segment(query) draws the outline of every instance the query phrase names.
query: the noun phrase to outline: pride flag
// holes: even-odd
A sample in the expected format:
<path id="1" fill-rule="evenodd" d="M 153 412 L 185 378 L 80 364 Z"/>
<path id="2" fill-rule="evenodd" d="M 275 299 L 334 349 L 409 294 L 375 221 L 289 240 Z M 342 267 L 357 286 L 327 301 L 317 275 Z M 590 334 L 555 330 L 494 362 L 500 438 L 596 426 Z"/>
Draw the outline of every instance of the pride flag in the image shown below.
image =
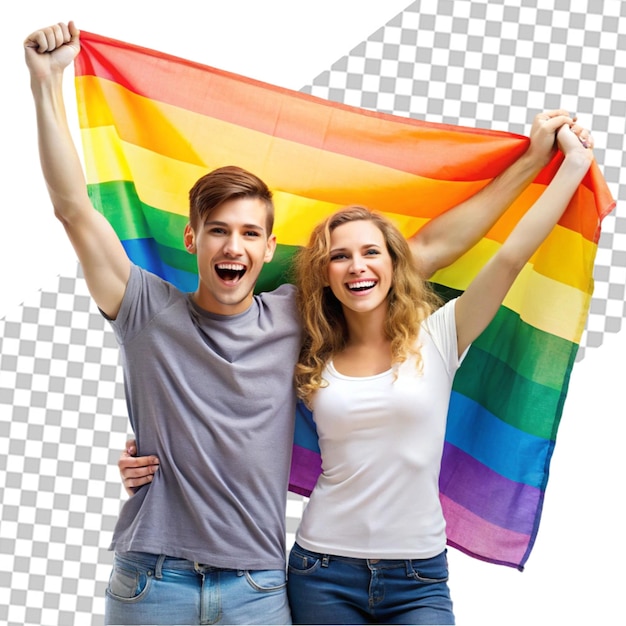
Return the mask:
<path id="1" fill-rule="evenodd" d="M 258 289 L 267 291 L 286 279 L 292 254 L 307 241 L 312 225 L 346 204 L 362 204 L 388 215 L 408 237 L 427 222 L 481 189 L 526 151 L 529 139 L 513 134 L 422 122 L 345 106 L 83 31 L 82 50 L 75 62 L 77 98 L 89 192 L 93 203 L 112 222 L 131 260 L 190 292 L 198 285 L 194 258 L 182 248 L 182 231 L 187 220 L 188 190 L 201 175 L 219 166 L 237 164 L 261 176 L 275 193 L 278 250 L 275 259 L 263 272 Z M 477 558 L 522 569 L 532 549 L 538 529 L 551 458 L 570 376 L 593 290 L 592 272 L 601 221 L 615 204 L 595 163 L 558 226 L 521 274 L 493 322 L 472 347 L 456 377 L 450 407 L 440 486 L 449 544 Z M 550 180 L 563 157 L 557 156 L 483 240 L 454 264 L 433 277 L 434 284 L 448 297 L 461 293 L 485 261 L 496 251 L 513 226 Z M 299 405 L 290 489 L 308 496 L 320 471 L 319 447 L 311 413 Z"/>

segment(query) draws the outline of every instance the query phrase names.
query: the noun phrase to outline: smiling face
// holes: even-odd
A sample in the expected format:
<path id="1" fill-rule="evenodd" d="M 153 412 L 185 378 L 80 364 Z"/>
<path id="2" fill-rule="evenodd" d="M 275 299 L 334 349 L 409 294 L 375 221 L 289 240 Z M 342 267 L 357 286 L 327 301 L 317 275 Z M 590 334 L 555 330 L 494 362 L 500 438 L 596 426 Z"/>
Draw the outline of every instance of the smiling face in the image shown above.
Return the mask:
<path id="1" fill-rule="evenodd" d="M 330 252 L 328 268 L 328 283 L 333 294 L 342 305 L 345 314 L 352 312 L 362 314 L 378 311 L 386 314 L 387 306 L 387 296 L 392 285 L 393 273 L 393 263 L 387 248 L 383 234 L 379 228 L 370 220 L 357 220 L 337 226 L 332 232 L 330 238 Z"/>
<path id="2" fill-rule="evenodd" d="M 267 207 L 265 202 L 258 198 L 243 197 L 229 200 L 212 210 L 206 220 L 195 229 L 188 225 L 185 230 L 185 245 L 190 252 L 197 255 L 199 283 L 195 296 L 196 303 L 207 311 L 223 315 L 233 315 L 245 311 L 252 302 L 254 287 L 263 265 L 272 259 L 276 245 L 275 236 L 267 233 Z"/>

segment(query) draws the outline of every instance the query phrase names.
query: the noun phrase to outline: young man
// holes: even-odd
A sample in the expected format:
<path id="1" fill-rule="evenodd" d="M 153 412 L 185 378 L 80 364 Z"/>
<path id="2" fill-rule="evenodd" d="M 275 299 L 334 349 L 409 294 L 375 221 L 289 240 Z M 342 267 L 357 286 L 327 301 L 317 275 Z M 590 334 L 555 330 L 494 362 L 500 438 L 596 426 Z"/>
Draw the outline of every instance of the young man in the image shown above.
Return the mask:
<path id="1" fill-rule="evenodd" d="M 299 350 L 300 328 L 291 285 L 257 297 L 252 292 L 262 266 L 272 258 L 276 243 L 272 234 L 273 210 L 270 191 L 259 178 L 236 167 L 221 168 L 202 177 L 190 191 L 190 221 L 184 232 L 185 246 L 198 259 L 198 289 L 190 295 L 131 264 L 110 224 L 90 204 L 81 165 L 67 125 L 62 95 L 63 72 L 80 50 L 79 30 L 71 22 L 40 29 L 25 39 L 25 50 L 37 116 L 41 165 L 54 209 L 78 255 L 92 297 L 113 328 L 122 351 L 129 416 L 141 451 L 157 456 L 161 463 L 150 488 L 141 490 L 124 504 L 112 539 L 115 561 L 106 598 L 107 624 L 290 623 L 290 615 L 285 590 L 285 508 L 295 404 L 291 378 Z M 478 195 L 431 223 L 412 239 L 417 261 L 424 276 L 451 262 L 478 241 L 553 155 L 555 130 L 573 120 L 563 111 L 551 111 L 535 118 L 529 151 Z M 480 204 L 480 221 L 465 220 Z"/>

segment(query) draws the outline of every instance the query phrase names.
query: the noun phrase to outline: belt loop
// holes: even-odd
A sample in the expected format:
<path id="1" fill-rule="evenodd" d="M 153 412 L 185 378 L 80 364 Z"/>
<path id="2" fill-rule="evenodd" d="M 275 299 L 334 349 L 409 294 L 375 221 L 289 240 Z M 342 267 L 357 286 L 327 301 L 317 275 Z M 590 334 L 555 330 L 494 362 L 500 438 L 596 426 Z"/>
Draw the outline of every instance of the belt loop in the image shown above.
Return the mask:
<path id="1" fill-rule="evenodd" d="M 330 556 L 326 554 L 324 556 L 323 554 L 321 566 L 323 567 L 327 567 L 329 566 Z"/>
<path id="2" fill-rule="evenodd" d="M 162 579 L 162 567 L 164 562 L 166 558 L 166 555 L 162 554 L 160 556 L 159 554 L 155 567 L 155 578 L 158 579 Z"/>

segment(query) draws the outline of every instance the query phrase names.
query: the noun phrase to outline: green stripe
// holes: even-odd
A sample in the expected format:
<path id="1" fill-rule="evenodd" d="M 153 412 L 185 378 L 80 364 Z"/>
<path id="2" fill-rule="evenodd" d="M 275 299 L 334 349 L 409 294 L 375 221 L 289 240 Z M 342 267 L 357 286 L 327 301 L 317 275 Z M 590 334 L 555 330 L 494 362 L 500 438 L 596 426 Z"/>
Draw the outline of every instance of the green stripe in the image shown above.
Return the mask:
<path id="1" fill-rule="evenodd" d="M 173 268 L 186 271 L 193 274 L 198 274 L 197 267 L 196 256 L 183 249 L 183 250 L 162 245 L 158 243 L 157 244 L 158 255 L 163 262 Z"/>
<path id="2" fill-rule="evenodd" d="M 505 364 L 523 377 L 541 385 L 560 391 L 564 380 L 568 377 L 571 366 L 572 353 L 576 354 L 577 344 L 543 331 L 523 321 L 517 313 L 501 305 L 493 320 L 485 330 L 473 343 L 473 349 L 480 349 Z M 452 289 L 440 284 L 433 284 L 434 289 L 445 301 L 461 295 L 462 291 Z"/>
<path id="3" fill-rule="evenodd" d="M 577 345 L 569 341 L 541 330 L 523 321 L 517 313 L 501 305 L 494 319 L 473 345 L 508 365 L 520 375 L 541 385 L 560 391 L 563 383 L 571 368 L 571 355 L 576 353 Z"/>
<path id="4" fill-rule="evenodd" d="M 505 363 L 473 344 L 455 378 L 453 389 L 478 403 L 491 413 L 503 421 L 525 432 L 546 439 L 553 439 L 556 433 L 569 381 L 569 377 L 576 353 L 574 345 L 559 389 L 543 385 L 522 376 Z M 537 363 L 538 369 L 544 370 L 550 363 L 553 367 L 557 365 L 549 353 L 533 354 L 528 357 Z M 516 337 L 501 337 L 502 343 L 516 343 Z M 559 362 L 558 367 L 561 368 L 563 364 Z"/>
<path id="5" fill-rule="evenodd" d="M 185 226 L 188 221 L 188 216 L 175 214 L 155 208 L 142 202 L 138 196 L 133 182 L 127 181 L 112 181 L 104 183 L 88 185 L 88 192 L 93 204 L 107 219 L 112 225 L 121 240 L 153 238 L 159 245 L 179 250 L 184 251 L 183 235 Z"/>
<path id="6" fill-rule="evenodd" d="M 138 197 L 133 183 L 125 181 L 115 181 L 105 183 L 88 185 L 87 189 L 91 200 L 95 208 L 102 213 L 112 225 L 121 240 L 150 238 L 152 236 L 147 222 L 144 216 L 144 206 Z"/>
<path id="7" fill-rule="evenodd" d="M 278 244 L 272 262 L 265 265 L 260 275 L 255 288 L 256 293 L 273 290 L 282 284 L 289 282 L 293 283 L 294 279 L 292 272 L 292 261 L 294 254 L 298 251 L 298 246 L 282 245 Z"/>

